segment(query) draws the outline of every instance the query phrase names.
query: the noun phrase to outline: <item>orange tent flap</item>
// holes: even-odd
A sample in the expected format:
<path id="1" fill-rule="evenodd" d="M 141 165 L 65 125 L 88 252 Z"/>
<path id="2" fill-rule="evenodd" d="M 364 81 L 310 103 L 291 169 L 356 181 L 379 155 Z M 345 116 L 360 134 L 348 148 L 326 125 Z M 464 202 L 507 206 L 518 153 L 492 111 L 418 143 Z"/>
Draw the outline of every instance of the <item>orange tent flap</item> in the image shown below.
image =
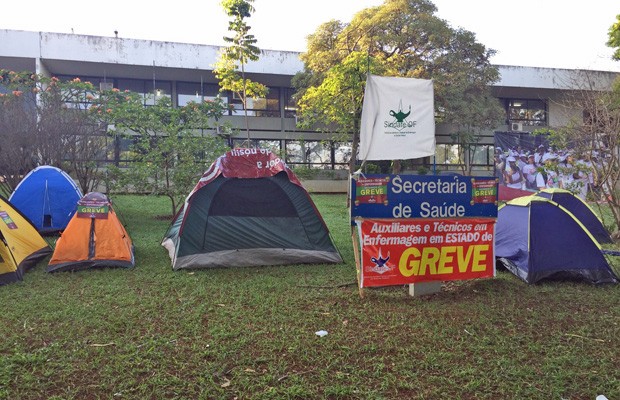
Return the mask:
<path id="1" fill-rule="evenodd" d="M 107 219 L 101 219 L 95 220 L 95 259 L 118 260 L 131 260 L 131 241 L 119 220 L 114 212 L 110 209 Z"/>
<path id="2" fill-rule="evenodd" d="M 54 264 L 88 259 L 89 251 L 89 243 L 91 220 L 90 218 L 79 218 L 75 215 L 70 221 L 58 240 L 57 240 L 54 252 L 49 263 Z"/>
<path id="3" fill-rule="evenodd" d="M 92 260 L 111 260 L 128 261 L 132 260 L 132 242 L 113 210 L 110 209 L 106 219 L 79 217 L 77 213 L 71 220 L 57 242 L 55 250 L 49 264 L 60 264 L 70 262 Z M 91 223 L 94 223 L 94 255 L 90 258 L 91 228 Z"/>

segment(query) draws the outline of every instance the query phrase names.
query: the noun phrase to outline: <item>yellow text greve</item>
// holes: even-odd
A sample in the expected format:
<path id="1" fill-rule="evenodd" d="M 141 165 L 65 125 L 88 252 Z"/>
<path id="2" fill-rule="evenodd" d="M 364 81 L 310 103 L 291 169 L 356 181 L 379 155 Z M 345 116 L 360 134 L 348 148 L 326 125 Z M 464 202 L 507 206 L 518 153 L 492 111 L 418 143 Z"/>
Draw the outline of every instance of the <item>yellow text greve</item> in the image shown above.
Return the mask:
<path id="1" fill-rule="evenodd" d="M 455 266 L 460 274 L 468 271 L 468 267 L 471 266 L 470 272 L 481 272 L 486 270 L 487 266 L 486 264 L 489 248 L 488 244 L 482 245 L 472 245 L 468 247 L 466 252 L 463 246 L 425 247 L 421 249 L 414 247 L 407 248 L 402 254 L 399 261 L 399 270 L 403 277 L 429 275 L 436 275 L 451 274 L 455 272 Z"/>

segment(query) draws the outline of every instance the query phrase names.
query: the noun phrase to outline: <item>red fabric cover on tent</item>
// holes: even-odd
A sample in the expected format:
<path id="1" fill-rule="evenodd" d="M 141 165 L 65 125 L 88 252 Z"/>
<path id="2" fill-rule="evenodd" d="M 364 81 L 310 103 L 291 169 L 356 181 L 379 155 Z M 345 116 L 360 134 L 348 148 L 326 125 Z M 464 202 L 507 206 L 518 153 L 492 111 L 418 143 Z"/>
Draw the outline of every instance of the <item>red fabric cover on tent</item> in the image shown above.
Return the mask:
<path id="1" fill-rule="evenodd" d="M 255 178 L 270 177 L 284 171 L 286 172 L 290 181 L 298 186 L 302 187 L 301 183 L 296 176 L 277 155 L 266 149 L 246 148 L 234 148 L 218 158 L 203 175 L 188 197 L 189 198 L 199 189 L 215 179 L 221 174 L 227 178 Z"/>
<path id="2" fill-rule="evenodd" d="M 504 185 L 500 184 L 499 187 L 499 201 L 508 201 L 518 197 L 527 196 L 537 193 L 533 191 L 525 190 L 510 188 Z"/>

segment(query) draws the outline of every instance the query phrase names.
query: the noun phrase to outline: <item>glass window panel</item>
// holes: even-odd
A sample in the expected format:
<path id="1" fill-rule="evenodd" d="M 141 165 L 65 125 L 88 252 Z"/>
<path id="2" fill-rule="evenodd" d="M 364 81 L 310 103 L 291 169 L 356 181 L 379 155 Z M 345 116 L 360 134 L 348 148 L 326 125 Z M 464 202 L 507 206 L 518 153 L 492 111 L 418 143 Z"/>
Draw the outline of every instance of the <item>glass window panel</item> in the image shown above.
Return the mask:
<path id="1" fill-rule="evenodd" d="M 334 142 L 333 147 L 334 145 L 334 161 L 336 164 L 335 168 L 347 167 L 352 155 L 352 142 Z"/>
<path id="2" fill-rule="evenodd" d="M 143 80 L 127 79 L 118 79 L 118 88 L 121 92 L 126 90 L 144 95 L 145 91 L 144 82 Z"/>
<path id="3" fill-rule="evenodd" d="M 286 159 L 288 164 L 306 164 L 312 167 L 321 168 L 331 168 L 332 157 L 331 156 L 331 143 L 322 141 L 290 141 L 286 140 Z"/>
<path id="4" fill-rule="evenodd" d="M 493 146 L 487 145 L 478 145 L 474 147 L 472 157 L 472 165 L 492 165 L 491 161 L 493 158 L 494 153 Z"/>
<path id="5" fill-rule="evenodd" d="M 547 123 L 546 105 L 544 101 L 536 99 L 529 100 L 527 99 L 507 99 L 509 123 L 514 122 L 519 122 L 526 126 L 545 126 Z"/>
<path id="6" fill-rule="evenodd" d="M 544 102 L 541 100 L 528 100 L 527 103 L 527 107 L 530 109 L 544 109 L 545 107 Z"/>
<path id="7" fill-rule="evenodd" d="M 191 102 L 201 102 L 205 100 L 214 100 L 220 94 L 218 85 L 192 82 L 177 82 L 177 102 L 178 106 L 183 106 Z M 228 99 L 224 98 L 225 102 Z"/>
<path id="8" fill-rule="evenodd" d="M 155 85 L 153 85 L 153 81 L 145 81 L 145 105 L 152 105 L 163 96 L 171 98 L 171 94 L 172 90 L 171 82 L 161 81 L 155 81 Z"/>
<path id="9" fill-rule="evenodd" d="M 107 138 L 107 142 L 106 151 L 107 152 L 106 159 L 112 161 L 118 161 L 116 158 L 116 153 L 117 149 L 116 142 L 116 137 L 109 137 L 109 136 L 105 138 Z"/>
<path id="10" fill-rule="evenodd" d="M 55 77 L 64 82 L 70 82 L 76 80 L 85 83 L 89 83 L 93 85 L 93 91 L 86 90 L 78 92 L 64 90 L 62 93 L 67 108 L 78 109 L 88 109 L 92 100 L 98 97 L 99 89 L 99 85 L 102 79 L 96 77 L 61 75 Z"/>
<path id="11" fill-rule="evenodd" d="M 293 101 L 293 96 L 295 92 L 293 88 L 284 88 L 284 107 L 285 113 L 284 118 L 294 118 L 297 110 L 297 106 L 294 100 Z"/>
<path id="12" fill-rule="evenodd" d="M 281 142 L 278 140 L 258 140 L 258 144 L 259 148 L 272 150 L 271 151 L 277 155 L 281 155 Z"/>
<path id="13" fill-rule="evenodd" d="M 248 98 L 247 101 L 248 110 L 261 110 L 266 108 L 266 103 L 265 99 L 261 98 L 254 99 L 252 98 Z"/>
<path id="14" fill-rule="evenodd" d="M 435 160 L 436 164 L 445 164 L 443 165 L 452 164 L 459 164 L 460 162 L 459 160 L 458 145 L 438 144 L 435 151 Z"/>
<path id="15" fill-rule="evenodd" d="M 118 142 L 119 142 L 119 165 L 125 166 L 134 159 L 135 155 L 133 148 L 135 141 L 133 138 L 129 138 L 121 137 Z"/>
<path id="16" fill-rule="evenodd" d="M 254 98 L 248 97 L 246 101 L 247 105 L 247 116 L 274 117 L 280 117 L 280 92 L 279 88 L 269 87 L 269 91 L 266 97 L 262 98 Z M 246 114 L 243 111 L 243 103 L 240 97 L 235 93 L 227 92 L 226 96 L 229 102 L 234 107 L 231 111 L 231 115 L 238 115 L 242 116 Z"/>
<path id="17" fill-rule="evenodd" d="M 202 92 L 201 88 L 200 83 L 195 83 L 177 82 L 177 103 L 179 107 L 185 106 L 190 102 L 200 102 L 202 99 Z"/>
<path id="18" fill-rule="evenodd" d="M 146 93 L 145 84 L 145 80 L 127 79 L 119 79 L 117 82 L 119 91 L 128 91 L 136 93 L 140 95 L 144 99 Z"/>
<path id="19" fill-rule="evenodd" d="M 250 146 L 248 146 L 248 141 L 243 139 L 238 138 L 233 140 L 233 147 L 238 148 L 246 148 L 248 147 L 253 148 L 268 149 L 272 151 L 275 155 L 280 155 L 281 151 L 281 142 L 278 140 L 254 139 L 250 139 Z"/>
<path id="20" fill-rule="evenodd" d="M 290 164 L 298 163 L 302 163 L 304 159 L 303 154 L 301 143 L 300 141 L 295 141 L 287 140 L 285 145 L 286 153 L 286 162 Z"/>

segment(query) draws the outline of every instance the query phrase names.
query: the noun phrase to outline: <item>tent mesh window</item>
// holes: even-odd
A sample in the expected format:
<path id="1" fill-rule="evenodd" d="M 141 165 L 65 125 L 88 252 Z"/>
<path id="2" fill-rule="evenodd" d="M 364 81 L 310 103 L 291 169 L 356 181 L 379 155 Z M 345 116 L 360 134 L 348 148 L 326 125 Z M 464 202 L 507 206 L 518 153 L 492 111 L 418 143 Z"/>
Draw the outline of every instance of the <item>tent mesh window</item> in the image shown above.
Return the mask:
<path id="1" fill-rule="evenodd" d="M 261 217 L 297 217 L 297 213 L 288 196 L 279 194 L 283 190 L 269 179 L 242 180 L 232 179 L 223 184 L 213 200 L 210 211 L 211 216 Z"/>

